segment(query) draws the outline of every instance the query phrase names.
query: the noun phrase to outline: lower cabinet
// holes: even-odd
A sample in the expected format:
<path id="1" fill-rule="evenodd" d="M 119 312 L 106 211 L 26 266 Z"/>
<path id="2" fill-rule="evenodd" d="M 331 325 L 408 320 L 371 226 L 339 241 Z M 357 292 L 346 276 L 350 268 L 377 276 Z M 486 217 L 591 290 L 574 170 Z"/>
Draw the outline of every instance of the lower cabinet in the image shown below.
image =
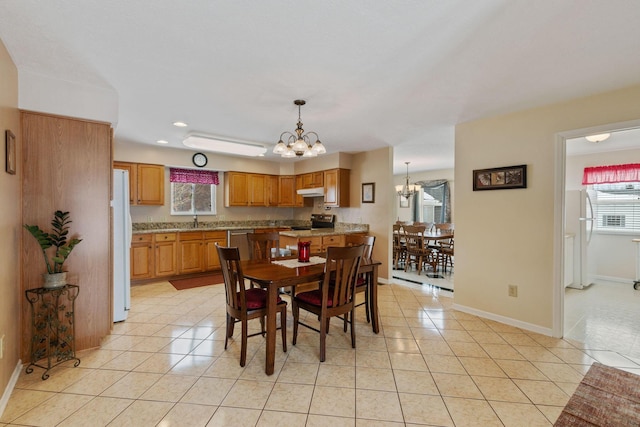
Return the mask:
<path id="1" fill-rule="evenodd" d="M 203 232 L 179 232 L 179 266 L 178 273 L 183 274 L 196 273 L 204 271 L 204 259 L 203 254 L 204 250 L 203 245 Z"/>
<path id="2" fill-rule="evenodd" d="M 137 234 L 132 236 L 132 242 L 130 250 L 130 259 L 131 281 L 149 279 L 154 277 L 155 271 L 153 240 L 153 234 Z"/>
<path id="3" fill-rule="evenodd" d="M 312 254 L 324 252 L 328 246 L 345 246 L 345 234 L 334 234 L 336 235 L 302 237 L 280 236 L 280 246 L 283 247 L 289 246 L 297 248 L 298 242 L 310 242 L 310 250 Z"/>
<path id="4" fill-rule="evenodd" d="M 205 271 L 219 270 L 221 267 L 216 247 L 216 245 L 223 246 L 227 245 L 226 237 L 227 238 L 225 231 L 204 232 L 204 265 Z"/>
<path id="5" fill-rule="evenodd" d="M 134 234 L 132 239 L 131 254 L 131 278 L 132 282 L 158 278 L 206 272 L 220 269 L 220 264 L 217 253 L 216 245 L 226 246 L 226 231 L 189 231 L 191 232 Z"/>
<path id="6" fill-rule="evenodd" d="M 176 233 L 159 233 L 155 235 L 155 277 L 166 277 L 175 275 L 177 271 L 176 258 Z"/>

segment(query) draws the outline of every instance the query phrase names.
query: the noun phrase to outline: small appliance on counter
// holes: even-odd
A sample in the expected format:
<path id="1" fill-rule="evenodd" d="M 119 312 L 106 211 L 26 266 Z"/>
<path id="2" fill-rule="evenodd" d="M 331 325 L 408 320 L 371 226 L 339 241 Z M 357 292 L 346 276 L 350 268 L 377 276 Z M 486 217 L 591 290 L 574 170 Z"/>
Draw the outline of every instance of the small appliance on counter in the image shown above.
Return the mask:
<path id="1" fill-rule="evenodd" d="M 294 230 L 309 230 L 320 229 L 335 228 L 335 215 L 331 214 L 311 214 L 311 226 L 298 226 L 290 227 Z"/>

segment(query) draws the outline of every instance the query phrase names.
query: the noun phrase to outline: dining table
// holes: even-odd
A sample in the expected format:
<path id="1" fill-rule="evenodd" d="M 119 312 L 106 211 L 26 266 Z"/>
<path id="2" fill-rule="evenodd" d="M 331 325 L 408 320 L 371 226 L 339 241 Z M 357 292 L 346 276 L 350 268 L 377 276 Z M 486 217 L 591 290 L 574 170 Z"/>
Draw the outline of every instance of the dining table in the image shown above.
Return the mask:
<path id="1" fill-rule="evenodd" d="M 258 284 L 267 290 L 266 347 L 265 374 L 270 375 L 274 374 L 277 327 L 276 323 L 277 301 L 280 288 L 293 288 L 300 285 L 323 280 L 325 272 L 325 262 L 309 265 L 305 263 L 296 263 L 293 267 L 282 265 L 276 258 L 271 260 L 242 260 L 241 265 L 244 277 Z M 359 272 L 366 275 L 369 288 L 369 307 L 373 332 L 377 334 L 380 327 L 377 298 L 378 268 L 381 262 L 373 260 L 363 260 L 360 265 Z"/>

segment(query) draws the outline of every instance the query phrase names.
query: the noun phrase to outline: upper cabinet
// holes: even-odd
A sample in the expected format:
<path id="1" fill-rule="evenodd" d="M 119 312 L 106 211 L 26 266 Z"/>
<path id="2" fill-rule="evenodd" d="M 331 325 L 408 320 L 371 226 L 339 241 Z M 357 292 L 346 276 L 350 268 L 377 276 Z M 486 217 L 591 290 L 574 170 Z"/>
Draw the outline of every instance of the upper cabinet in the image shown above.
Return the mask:
<path id="1" fill-rule="evenodd" d="M 225 207 L 255 206 L 270 207 L 313 207 L 313 198 L 304 198 L 296 192 L 300 189 L 317 188 L 324 188 L 324 205 L 334 207 L 349 207 L 349 169 L 334 169 L 333 170 L 321 171 L 298 175 L 270 175 L 231 171 L 224 174 L 225 196 Z"/>
<path id="2" fill-rule="evenodd" d="M 270 199 L 273 197 L 270 192 L 270 186 L 272 182 L 269 175 L 245 173 L 246 172 L 225 172 L 225 207 L 244 206 L 269 206 Z"/>
<path id="3" fill-rule="evenodd" d="M 278 206 L 285 207 L 294 207 L 296 198 L 296 177 L 292 175 L 287 175 L 285 176 L 279 176 L 278 199 Z"/>
<path id="4" fill-rule="evenodd" d="M 127 170 L 129 174 L 130 203 L 133 205 L 164 205 L 164 165 L 122 162 L 113 162 L 113 168 Z"/>
<path id="5" fill-rule="evenodd" d="M 316 188 L 323 187 L 324 183 L 324 173 L 325 172 L 321 171 L 316 172 L 308 173 L 301 175 L 302 179 L 302 188 L 306 189 L 311 188 Z"/>
<path id="6" fill-rule="evenodd" d="M 331 170 L 324 171 L 324 205 L 332 207 L 349 207 L 350 203 L 349 182 L 349 170 L 345 169 L 333 169 Z"/>

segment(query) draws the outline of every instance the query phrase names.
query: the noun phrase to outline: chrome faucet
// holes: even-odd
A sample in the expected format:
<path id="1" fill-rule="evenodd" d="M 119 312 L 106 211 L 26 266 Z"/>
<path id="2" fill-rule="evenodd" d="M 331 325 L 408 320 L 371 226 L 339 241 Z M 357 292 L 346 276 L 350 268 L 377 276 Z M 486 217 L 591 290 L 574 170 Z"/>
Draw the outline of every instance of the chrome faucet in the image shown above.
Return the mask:
<path id="1" fill-rule="evenodd" d="M 194 228 L 198 228 L 198 219 L 197 214 L 194 214 L 193 219 L 193 226 Z"/>

